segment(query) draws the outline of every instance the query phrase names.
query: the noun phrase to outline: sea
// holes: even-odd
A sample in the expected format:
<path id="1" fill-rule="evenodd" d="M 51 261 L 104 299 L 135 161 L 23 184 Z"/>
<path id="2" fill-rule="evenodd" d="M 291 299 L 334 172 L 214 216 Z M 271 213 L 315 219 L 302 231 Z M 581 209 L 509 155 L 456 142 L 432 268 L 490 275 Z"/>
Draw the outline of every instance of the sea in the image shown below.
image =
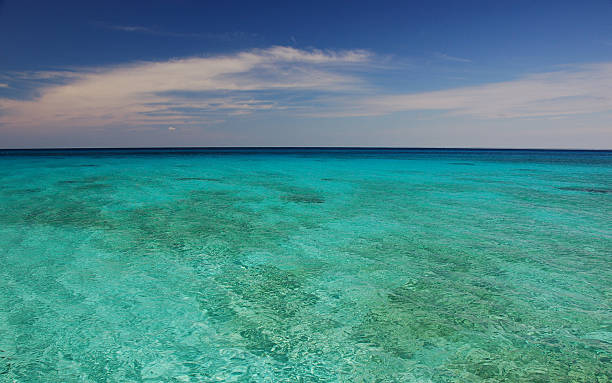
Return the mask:
<path id="1" fill-rule="evenodd" d="M 612 381 L 612 151 L 325 148 L 169 148 L 165 149 L 102 149 L 0 150 L 0 382 L 573 382 L 600 383 Z"/>

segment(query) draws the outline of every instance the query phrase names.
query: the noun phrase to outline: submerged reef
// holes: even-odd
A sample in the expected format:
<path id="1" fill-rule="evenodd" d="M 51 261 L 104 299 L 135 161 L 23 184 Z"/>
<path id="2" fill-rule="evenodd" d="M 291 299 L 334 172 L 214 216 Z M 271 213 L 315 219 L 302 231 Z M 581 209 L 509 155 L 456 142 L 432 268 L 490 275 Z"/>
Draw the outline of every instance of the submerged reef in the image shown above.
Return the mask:
<path id="1" fill-rule="evenodd" d="M 389 158 L 383 156 L 244 156 L 153 156 L 133 159 L 129 164 L 111 157 L 86 158 L 88 166 L 75 166 L 73 158 L 47 158 L 33 165 L 28 158 L 5 159 L 0 198 L 0 382 L 143 381 L 464 382 L 612 382 L 612 298 L 610 199 L 612 159 L 585 168 L 585 159 L 544 162 L 526 154 L 522 161 L 486 152 L 470 156 Z M 464 170 L 453 164 L 474 164 Z M 584 186 L 557 188 L 559 184 Z"/>

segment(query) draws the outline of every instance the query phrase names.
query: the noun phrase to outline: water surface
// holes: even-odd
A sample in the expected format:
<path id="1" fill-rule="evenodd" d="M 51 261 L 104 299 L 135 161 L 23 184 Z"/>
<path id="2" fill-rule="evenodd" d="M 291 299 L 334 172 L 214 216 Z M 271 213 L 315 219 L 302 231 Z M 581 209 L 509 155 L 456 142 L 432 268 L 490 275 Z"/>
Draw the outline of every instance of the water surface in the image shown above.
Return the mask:
<path id="1" fill-rule="evenodd" d="M 268 381 L 273 382 L 607 382 L 612 380 L 612 152 L 571 151 L 226 149 L 192 150 L 0 151 L 0 382 Z"/>

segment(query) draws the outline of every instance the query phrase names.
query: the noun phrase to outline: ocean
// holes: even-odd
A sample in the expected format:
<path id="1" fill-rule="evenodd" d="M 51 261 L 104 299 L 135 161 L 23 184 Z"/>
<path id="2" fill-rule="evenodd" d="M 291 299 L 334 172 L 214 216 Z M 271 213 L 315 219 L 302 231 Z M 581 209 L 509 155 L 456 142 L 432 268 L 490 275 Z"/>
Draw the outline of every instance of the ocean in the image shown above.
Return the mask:
<path id="1" fill-rule="evenodd" d="M 0 150 L 0 382 L 223 382 L 612 382 L 612 151 L 384 149 L 211 148 L 207 149 Z"/>

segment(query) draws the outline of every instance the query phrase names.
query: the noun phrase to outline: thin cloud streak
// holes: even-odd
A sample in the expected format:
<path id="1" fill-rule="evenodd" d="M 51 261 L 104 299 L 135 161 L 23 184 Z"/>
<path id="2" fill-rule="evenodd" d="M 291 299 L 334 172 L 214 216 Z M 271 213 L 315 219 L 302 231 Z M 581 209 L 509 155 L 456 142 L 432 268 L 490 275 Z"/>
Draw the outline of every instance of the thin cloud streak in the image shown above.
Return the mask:
<path id="1" fill-rule="evenodd" d="M 465 115 L 477 118 L 494 119 L 504 118 L 547 117 L 604 112 L 612 110 L 612 63 L 583 65 L 572 71 L 567 70 L 530 75 L 516 80 L 462 88 L 410 94 L 381 95 L 364 99 L 358 100 L 352 114 L 371 115 L 379 115 L 397 112 L 416 110 L 433 110 L 448 111 L 454 115 Z"/>
<path id="2" fill-rule="evenodd" d="M 137 25 L 120 25 L 108 24 L 101 22 L 94 22 L 93 24 L 102 28 L 115 31 L 130 33 L 137 33 L 155 36 L 181 38 L 188 38 L 205 39 L 226 41 L 256 38 L 258 35 L 254 33 L 239 32 L 211 33 L 199 33 L 177 32 L 169 31 L 157 28 L 148 27 Z"/>
<path id="3" fill-rule="evenodd" d="M 441 60 L 454 62 L 465 63 L 472 63 L 472 60 L 465 58 L 453 56 L 443 53 L 439 52 L 435 52 L 433 56 Z"/>

